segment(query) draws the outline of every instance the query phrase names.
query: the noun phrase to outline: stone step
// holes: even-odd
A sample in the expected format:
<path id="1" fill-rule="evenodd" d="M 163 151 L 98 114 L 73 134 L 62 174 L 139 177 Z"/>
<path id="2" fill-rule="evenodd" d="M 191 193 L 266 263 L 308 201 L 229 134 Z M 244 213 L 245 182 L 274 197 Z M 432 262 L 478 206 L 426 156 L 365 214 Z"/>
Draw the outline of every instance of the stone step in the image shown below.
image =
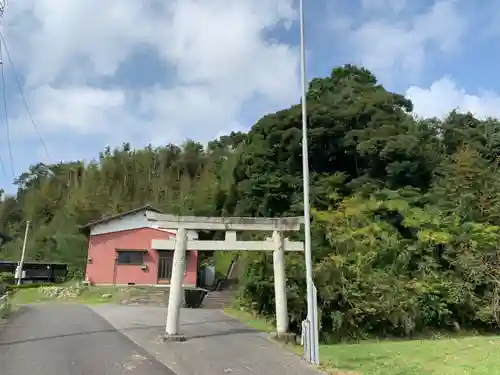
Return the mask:
<path id="1" fill-rule="evenodd" d="M 136 288 L 131 288 L 126 294 L 127 296 L 122 299 L 121 303 L 127 305 L 146 305 L 163 307 L 168 306 L 169 288 L 141 287 Z M 227 290 L 222 290 L 210 292 L 204 298 L 201 308 L 212 309 L 223 309 L 231 306 L 234 299 L 237 293 L 237 291 L 233 289 L 225 289 Z"/>
<path id="2" fill-rule="evenodd" d="M 217 291 L 208 293 L 203 302 L 202 308 L 209 309 L 223 309 L 231 306 L 234 299 L 236 295 L 236 290 L 224 290 L 222 291 Z"/>

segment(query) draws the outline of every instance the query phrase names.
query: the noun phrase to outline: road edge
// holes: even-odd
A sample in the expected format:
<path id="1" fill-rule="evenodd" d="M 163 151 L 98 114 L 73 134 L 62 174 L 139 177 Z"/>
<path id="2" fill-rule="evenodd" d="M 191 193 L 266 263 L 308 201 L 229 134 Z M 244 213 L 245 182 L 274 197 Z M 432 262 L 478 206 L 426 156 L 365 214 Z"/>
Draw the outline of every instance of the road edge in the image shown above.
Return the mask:
<path id="1" fill-rule="evenodd" d="M 16 306 L 16 308 L 12 310 L 8 313 L 6 317 L 2 318 L 0 318 L 0 333 L 7 326 L 15 319 L 19 316 L 29 311 L 30 307 L 28 305 L 24 305 L 22 306 Z"/>

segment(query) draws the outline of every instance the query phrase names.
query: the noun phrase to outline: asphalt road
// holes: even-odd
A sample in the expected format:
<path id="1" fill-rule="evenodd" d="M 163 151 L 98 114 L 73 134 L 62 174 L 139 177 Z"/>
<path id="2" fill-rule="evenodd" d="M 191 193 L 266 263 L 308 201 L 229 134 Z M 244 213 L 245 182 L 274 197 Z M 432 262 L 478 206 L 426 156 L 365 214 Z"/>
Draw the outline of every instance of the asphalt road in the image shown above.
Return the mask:
<path id="1" fill-rule="evenodd" d="M 0 329 L 0 375 L 120 375 L 124 374 L 175 375 L 174 373 L 118 331 L 105 320 L 87 307 L 80 305 L 49 304 L 25 307 L 13 315 L 9 323 Z"/>

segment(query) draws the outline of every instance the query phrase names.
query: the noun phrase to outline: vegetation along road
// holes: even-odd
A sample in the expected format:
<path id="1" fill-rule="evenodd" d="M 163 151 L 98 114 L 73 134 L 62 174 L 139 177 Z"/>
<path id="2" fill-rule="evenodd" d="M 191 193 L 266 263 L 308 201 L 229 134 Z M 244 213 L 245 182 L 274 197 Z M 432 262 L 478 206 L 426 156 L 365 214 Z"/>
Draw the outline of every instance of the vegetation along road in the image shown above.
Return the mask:
<path id="1" fill-rule="evenodd" d="M 174 373 L 149 355 L 122 334 L 117 331 L 105 320 L 85 306 L 74 304 L 40 304 L 35 306 L 23 307 L 13 316 L 8 325 L 4 327 L 0 333 L 0 363 L 2 375 L 54 375 L 58 374 L 113 375 L 130 374 L 167 375 Z"/>

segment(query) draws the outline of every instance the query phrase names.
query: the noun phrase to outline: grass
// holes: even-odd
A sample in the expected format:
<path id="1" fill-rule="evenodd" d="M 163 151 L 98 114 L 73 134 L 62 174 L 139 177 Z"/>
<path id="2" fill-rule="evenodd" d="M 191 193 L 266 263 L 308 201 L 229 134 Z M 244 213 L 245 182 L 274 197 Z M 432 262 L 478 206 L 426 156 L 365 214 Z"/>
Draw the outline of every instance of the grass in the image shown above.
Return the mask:
<path id="1" fill-rule="evenodd" d="M 496 336 L 479 336 L 475 337 L 450 338 L 437 340 L 393 341 L 367 342 L 358 344 L 326 345 L 320 348 L 320 357 L 327 362 L 330 367 L 353 371 L 354 373 L 376 375 L 460 375 L 464 374 L 477 375 L 487 375 L 500 374 L 500 358 L 498 354 L 500 347 L 500 338 Z"/>
<path id="2" fill-rule="evenodd" d="M 37 287 L 32 289 L 21 289 L 16 291 L 11 297 L 11 301 L 12 305 L 19 305 L 32 303 L 36 302 L 40 302 L 44 300 L 48 300 L 50 298 L 45 297 L 39 290 Z"/>
<path id="3" fill-rule="evenodd" d="M 275 332 L 275 329 L 272 323 L 268 321 L 263 318 L 250 313 L 246 311 L 235 308 L 227 308 L 223 311 L 227 314 L 235 318 L 244 323 L 250 327 L 259 331 L 269 333 Z"/>
<path id="4" fill-rule="evenodd" d="M 103 286 L 97 287 L 93 286 L 85 290 L 81 295 L 76 298 L 76 302 L 87 304 L 112 303 L 116 303 L 120 301 L 124 295 L 120 290 L 123 288 L 119 288 L 110 286 Z M 102 295 L 109 295 L 109 298 L 103 298 Z"/>
<path id="5" fill-rule="evenodd" d="M 330 374 L 341 375 L 491 375 L 500 374 L 500 336 L 471 336 L 464 337 L 422 340 L 394 341 L 389 340 L 379 341 L 369 341 L 353 344 L 320 345 L 320 359 L 324 370 Z M 236 309 L 232 308 L 225 310 L 227 314 L 232 316 L 255 329 L 271 333 L 274 329 L 271 323 L 250 313 Z M 302 347 L 290 347 L 294 352 L 301 353 Z"/>
<path id="6" fill-rule="evenodd" d="M 71 302 L 87 304 L 112 303 L 119 302 L 122 296 L 120 288 L 109 286 L 97 287 L 93 286 L 86 289 L 78 296 L 61 299 L 57 299 L 46 295 L 38 288 L 21 289 L 15 292 L 12 297 L 12 305 L 14 306 L 19 305 L 52 301 L 56 300 L 62 302 Z M 70 287 L 70 285 L 60 285 L 63 287 Z M 109 295 L 109 297 L 103 297 L 103 295 Z"/>

